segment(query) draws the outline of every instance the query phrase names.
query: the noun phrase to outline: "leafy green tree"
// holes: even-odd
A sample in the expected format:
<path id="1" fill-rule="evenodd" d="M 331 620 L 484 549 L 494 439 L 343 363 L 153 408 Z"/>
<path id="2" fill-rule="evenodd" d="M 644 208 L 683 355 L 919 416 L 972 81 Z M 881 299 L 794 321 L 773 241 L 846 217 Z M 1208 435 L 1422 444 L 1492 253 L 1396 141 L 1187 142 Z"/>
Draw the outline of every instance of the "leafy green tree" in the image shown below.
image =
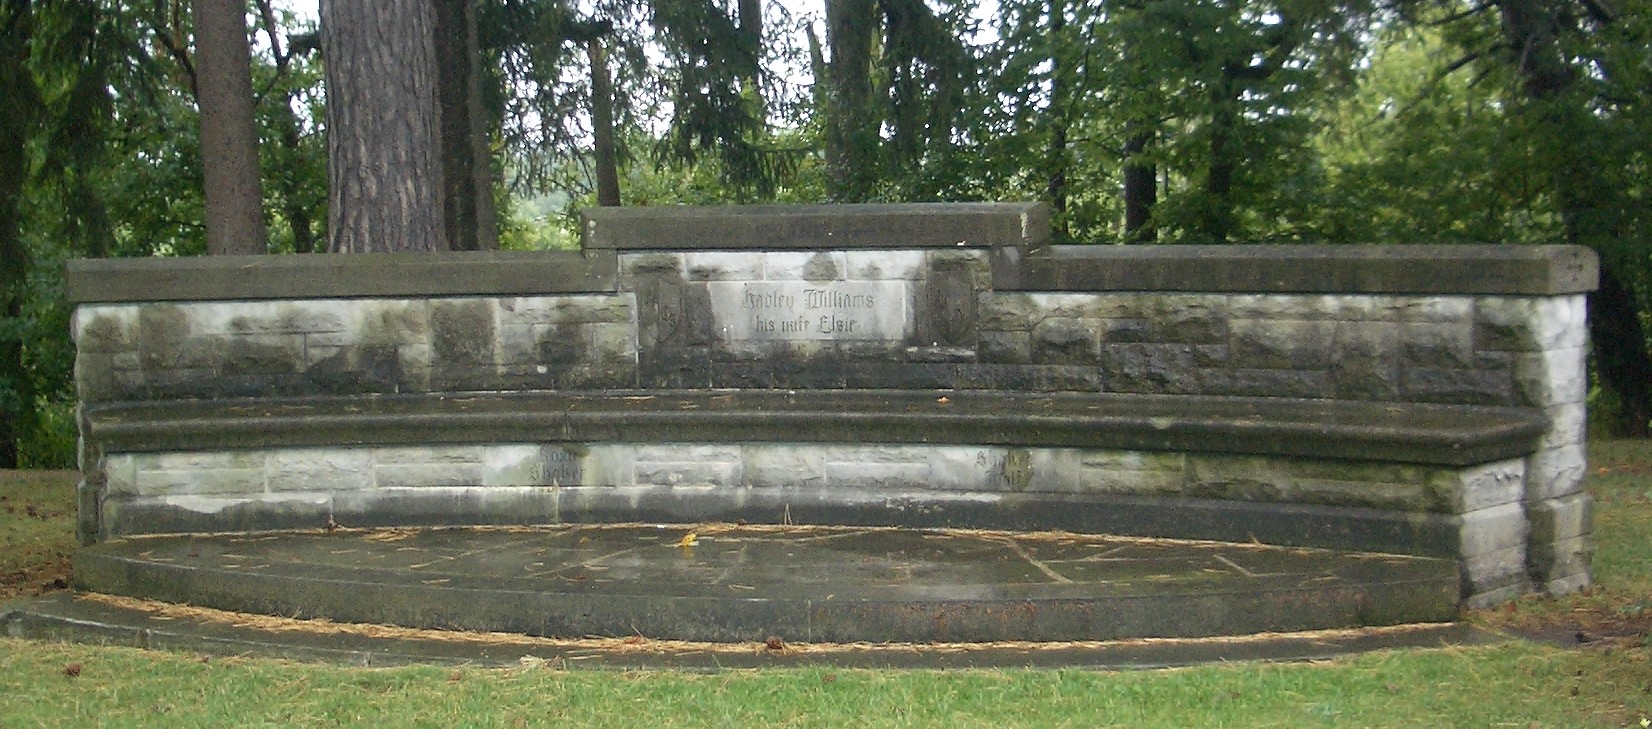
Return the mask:
<path id="1" fill-rule="evenodd" d="M 62 305 L 57 270 L 67 255 L 100 254 L 107 250 L 111 224 L 99 192 L 100 174 L 107 160 L 102 142 L 112 131 L 110 81 L 129 61 L 129 20 L 117 6 L 86 2 L 0 2 L 0 469 L 25 465 L 63 465 L 61 458 L 44 457 L 35 447 L 44 440 L 42 408 L 67 397 L 69 350 L 66 311 Z"/>
<path id="2" fill-rule="evenodd" d="M 1618 427 L 1625 435 L 1652 436 L 1652 359 L 1641 315 L 1650 309 L 1647 293 L 1652 284 L 1652 257 L 1647 242 L 1652 230 L 1652 213 L 1648 213 L 1648 170 L 1652 162 L 1646 135 L 1652 128 L 1646 93 L 1652 74 L 1652 22 L 1646 18 L 1652 7 L 1642 0 L 1607 5 L 1589 0 L 1499 0 L 1495 3 L 1503 32 L 1502 53 L 1487 56 L 1514 70 L 1519 94 L 1511 94 L 1514 116 L 1542 153 L 1551 186 L 1550 208 L 1561 220 L 1567 241 L 1597 249 L 1602 264 L 1600 289 L 1590 298 L 1590 320 L 1599 379 L 1616 394 L 1621 407 Z"/>

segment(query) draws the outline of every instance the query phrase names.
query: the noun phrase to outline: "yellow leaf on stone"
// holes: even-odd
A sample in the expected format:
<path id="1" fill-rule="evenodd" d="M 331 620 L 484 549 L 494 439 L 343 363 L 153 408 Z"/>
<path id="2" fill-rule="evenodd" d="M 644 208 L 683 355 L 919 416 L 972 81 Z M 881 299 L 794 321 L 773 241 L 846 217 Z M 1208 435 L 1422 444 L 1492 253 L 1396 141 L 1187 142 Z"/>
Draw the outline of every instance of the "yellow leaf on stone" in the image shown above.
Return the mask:
<path id="1" fill-rule="evenodd" d="M 696 546 L 698 542 L 697 532 L 689 532 L 676 542 L 675 546 L 684 548 Z"/>

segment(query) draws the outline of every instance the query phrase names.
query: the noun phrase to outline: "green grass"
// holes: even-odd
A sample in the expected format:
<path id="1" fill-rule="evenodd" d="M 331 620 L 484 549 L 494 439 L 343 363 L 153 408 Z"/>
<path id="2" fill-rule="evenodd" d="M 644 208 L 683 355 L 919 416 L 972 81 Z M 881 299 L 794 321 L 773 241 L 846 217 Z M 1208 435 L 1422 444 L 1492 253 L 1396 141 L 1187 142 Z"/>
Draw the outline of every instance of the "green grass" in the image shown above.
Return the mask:
<path id="1" fill-rule="evenodd" d="M 1379 652 L 1313 664 L 1236 664 L 1161 671 L 877 671 L 810 668 L 715 673 L 561 671 L 542 667 L 357 669 L 253 659 L 204 659 L 191 655 L 0 639 L 0 727 L 61 726 L 586 726 L 647 727 L 725 726 L 1168 727 L 1637 727 L 1652 714 L 1652 652 L 1640 636 L 1652 618 L 1652 442 L 1593 443 L 1590 487 L 1597 497 L 1597 589 L 1561 600 L 1531 599 L 1477 618 L 1490 625 L 1613 628 L 1622 638 L 1571 649 L 1518 641 L 1489 646 Z M 0 545 L 36 544 L 35 554 L 63 554 L 70 546 L 69 479 L 0 479 L 1 504 L 34 503 L 53 512 L 47 519 L 0 511 Z"/>
<path id="2" fill-rule="evenodd" d="M 1048 671 L 838 671 L 817 668 L 693 674 L 666 672 L 617 673 L 536 669 L 352 669 L 248 659 L 201 659 L 184 654 L 0 640 L 0 726 L 146 725 L 151 726 L 542 726 L 686 727 L 691 726 L 1018 726 L 1311 727 L 1315 726 L 1604 727 L 1638 725 L 1641 715 L 1652 715 L 1652 697 L 1644 692 L 1652 673 L 1640 651 L 1601 653 L 1514 643 L 1485 647 L 1375 653 L 1322 664 L 1243 665 L 1146 672 Z"/>
<path id="3" fill-rule="evenodd" d="M 75 477 L 68 472 L 28 471 L 0 471 L 0 600 L 37 592 L 57 580 L 68 577 L 68 561 L 77 545 L 74 536 L 75 502 L 74 493 Z"/>

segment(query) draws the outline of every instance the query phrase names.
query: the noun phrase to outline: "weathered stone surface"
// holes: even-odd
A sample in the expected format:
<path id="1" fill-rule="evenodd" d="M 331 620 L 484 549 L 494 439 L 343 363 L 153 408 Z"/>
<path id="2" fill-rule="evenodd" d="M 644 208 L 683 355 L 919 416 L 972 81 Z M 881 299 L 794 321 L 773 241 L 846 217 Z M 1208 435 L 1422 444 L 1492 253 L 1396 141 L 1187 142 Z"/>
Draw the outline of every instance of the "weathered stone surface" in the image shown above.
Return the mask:
<path id="1" fill-rule="evenodd" d="M 139 307 L 132 305 L 97 305 L 78 307 L 73 315 L 71 332 L 78 353 L 111 354 L 136 350 L 139 315 Z"/>
<path id="2" fill-rule="evenodd" d="M 1338 358 L 1330 370 L 1335 396 L 1340 399 L 1378 401 L 1390 401 L 1398 399 L 1400 388 L 1400 372 L 1396 360 L 1389 358 L 1365 357 Z"/>
<path id="3" fill-rule="evenodd" d="M 1258 369 L 1315 369 L 1329 367 L 1332 363 L 1332 350 L 1326 345 L 1334 340 L 1336 326 L 1332 322 L 1240 319 L 1230 322 L 1232 362 L 1235 367 Z"/>
<path id="4" fill-rule="evenodd" d="M 846 265 L 844 252 L 839 251 L 812 251 L 808 252 L 763 252 L 764 279 L 774 281 L 822 282 L 843 280 Z"/>
<path id="5" fill-rule="evenodd" d="M 1036 324 L 1031 331 L 1032 356 L 1034 361 L 1043 364 L 1096 364 L 1100 337 L 1096 323 L 1092 320 L 1068 318 L 1046 318 Z"/>
<path id="6" fill-rule="evenodd" d="M 847 280 L 917 280 L 924 277 L 928 260 L 925 252 L 912 250 L 879 250 L 875 251 L 845 251 L 843 260 Z"/>
<path id="7" fill-rule="evenodd" d="M 1492 507 L 1518 502 L 1525 497 L 1525 464 L 1523 460 L 1515 459 L 1455 470 L 1439 469 L 1430 473 L 1426 481 L 1435 510 L 1457 513 L 1475 512 Z"/>
<path id="8" fill-rule="evenodd" d="M 1430 488 L 1430 471 L 1417 467 L 1349 462 L 1293 460 L 1252 457 L 1192 454 L 1187 457 L 1187 475 L 1184 491 L 1188 496 L 1280 503 L 1308 503 L 1417 511 L 1453 512 L 1452 494 L 1441 494 Z"/>
<path id="9" fill-rule="evenodd" d="M 1483 405 L 1513 405 L 1513 383 L 1510 373 L 1491 370 L 1401 368 L 1400 397 L 1404 401 L 1450 404 Z"/>
<path id="10" fill-rule="evenodd" d="M 1527 501 L 1538 502 L 1563 497 L 1580 491 L 1586 471 L 1586 450 L 1584 445 L 1578 444 L 1537 451 L 1527 459 Z"/>
<path id="11" fill-rule="evenodd" d="M 140 308 L 138 319 L 138 346 L 144 368 L 152 370 L 199 368 L 203 362 L 210 368 L 210 346 L 188 346 L 193 335 L 191 319 L 185 307 L 174 305 L 152 305 Z"/>
<path id="12" fill-rule="evenodd" d="M 269 491 L 283 491 L 329 492 L 374 487 L 373 450 L 365 448 L 347 448 L 331 449 L 313 448 L 309 449 L 283 449 L 270 451 L 264 462 L 269 471 Z"/>
<path id="13" fill-rule="evenodd" d="M 1514 361 L 1514 378 L 1516 390 L 1521 404 L 1543 407 L 1562 404 L 1584 402 L 1588 392 L 1587 353 L 1580 347 L 1517 355 Z"/>
<path id="14" fill-rule="evenodd" d="M 1593 499 L 1588 493 L 1577 493 L 1568 496 L 1531 503 L 1527 508 L 1531 526 L 1530 540 L 1536 550 L 1538 545 L 1554 544 L 1587 536 L 1593 534 Z"/>
<path id="15" fill-rule="evenodd" d="M 977 337 L 977 301 L 978 283 L 972 271 L 972 260 L 936 260 L 926 277 L 921 300 L 916 302 L 915 323 L 917 342 L 927 342 L 934 346 L 971 347 L 975 345 Z"/>
<path id="16" fill-rule="evenodd" d="M 1538 442 L 1536 450 L 1540 451 L 1586 443 L 1588 425 L 1587 404 L 1583 402 L 1576 402 L 1550 406 L 1544 409 L 1552 424 L 1550 429 Z"/>
<path id="17" fill-rule="evenodd" d="M 1399 360 L 1401 325 L 1396 322 L 1360 320 L 1340 320 L 1335 324 L 1332 346 L 1337 363 L 1352 358 L 1385 360 L 1396 364 Z"/>
<path id="18" fill-rule="evenodd" d="M 1551 542 L 1533 543 L 1529 557 L 1532 577 L 1536 583 L 1547 586 L 1553 583 L 1561 583 L 1556 587 L 1549 588 L 1564 590 L 1568 580 L 1590 576 L 1592 568 L 1592 559 L 1595 549 L 1594 537 L 1590 534 Z"/>
<path id="19" fill-rule="evenodd" d="M 1519 297 L 1489 297 L 1477 299 L 1475 309 L 1476 345 L 1482 349 L 1532 352 L 1583 347 L 1587 342 L 1586 300 L 1583 295 L 1535 298 Z"/>
<path id="20" fill-rule="evenodd" d="M 286 529 L 321 529 L 332 523 L 334 500 L 330 493 L 285 492 L 229 496 L 189 494 L 106 500 L 101 505 L 99 540 L 134 534 L 256 531 Z"/>
<path id="21" fill-rule="evenodd" d="M 1592 291 L 1599 271 L 1595 253 L 1579 246 L 1454 245 L 1448 246 L 1339 245 L 1335 246 L 1258 245 L 1236 246 L 1182 246 L 1057 246 L 1031 258 L 1016 284 L 1034 290 L 1121 290 L 1306 293 L 1557 295 Z"/>
<path id="22" fill-rule="evenodd" d="M 765 277 L 767 255 L 744 252 L 714 251 L 694 251 L 681 254 L 681 267 L 686 281 L 711 281 L 728 280 L 745 281 L 760 280 Z"/>
<path id="23" fill-rule="evenodd" d="M 496 320 L 491 302 L 479 299 L 432 300 L 430 307 L 433 365 L 444 370 L 491 364 L 495 360 L 496 334 Z"/>
<path id="24" fill-rule="evenodd" d="M 1463 369 L 1475 367 L 1471 327 L 1455 323 L 1406 323 L 1400 325 L 1400 358 L 1412 366 L 1424 369 Z"/>
<path id="25" fill-rule="evenodd" d="M 1503 604 L 1531 590 L 1531 584 L 1525 566 L 1527 556 L 1525 548 L 1521 546 L 1485 553 L 1471 554 L 1461 560 L 1463 577 L 1463 606 L 1472 609 L 1484 609 Z"/>
<path id="26" fill-rule="evenodd" d="M 1460 552 L 1471 559 L 1478 555 L 1488 555 L 1514 549 L 1525 551 L 1529 534 L 1529 527 L 1522 504 L 1515 503 L 1496 506 L 1462 514 L 1460 518 Z"/>
<path id="27" fill-rule="evenodd" d="M 1185 389 L 1161 390 L 1165 392 L 1207 393 L 1236 396 L 1324 399 L 1335 395 L 1336 382 L 1331 372 L 1318 370 L 1274 369 L 1236 369 L 1204 368 L 1198 371 L 1198 377 Z"/>
<path id="28" fill-rule="evenodd" d="M 964 247 L 1038 249 L 1049 243 L 1048 208 L 1041 204 L 1011 203 L 921 204 L 801 206 L 797 205 L 591 208 L 582 211 L 582 244 L 586 249 L 653 250 L 669 249 L 780 250 Z"/>

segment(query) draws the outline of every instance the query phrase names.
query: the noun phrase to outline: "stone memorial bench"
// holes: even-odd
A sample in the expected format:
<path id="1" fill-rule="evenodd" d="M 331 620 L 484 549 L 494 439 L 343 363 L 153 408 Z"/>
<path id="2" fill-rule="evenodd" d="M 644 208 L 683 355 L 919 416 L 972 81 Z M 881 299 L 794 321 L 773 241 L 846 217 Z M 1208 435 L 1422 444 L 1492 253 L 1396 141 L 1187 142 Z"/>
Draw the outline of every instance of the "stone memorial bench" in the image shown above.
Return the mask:
<path id="1" fill-rule="evenodd" d="M 89 542 L 135 534 L 360 526 L 731 521 L 1068 531 L 1309 546 L 1457 559 L 1466 602 L 1483 605 L 1530 589 L 1569 590 L 1588 583 L 1590 504 L 1582 490 L 1584 294 L 1594 286 L 1594 258 L 1577 247 L 1465 246 L 1049 247 L 1047 212 L 1026 204 L 590 210 L 581 252 L 83 261 L 70 264 L 83 439 L 82 538 Z"/>

